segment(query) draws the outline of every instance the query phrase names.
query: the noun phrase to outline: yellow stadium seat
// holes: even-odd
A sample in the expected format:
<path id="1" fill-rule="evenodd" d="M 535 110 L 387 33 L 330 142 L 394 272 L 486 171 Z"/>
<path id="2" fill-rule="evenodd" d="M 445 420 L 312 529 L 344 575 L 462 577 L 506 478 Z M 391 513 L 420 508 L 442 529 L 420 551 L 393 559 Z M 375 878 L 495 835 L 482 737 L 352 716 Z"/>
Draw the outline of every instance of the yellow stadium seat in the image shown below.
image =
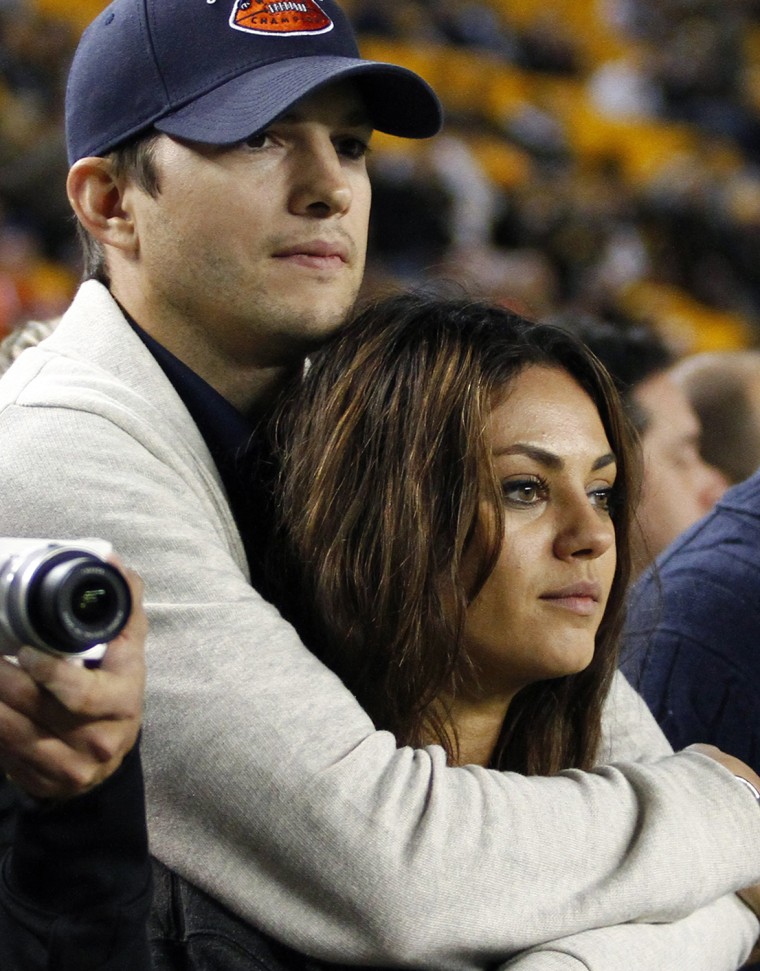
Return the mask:
<path id="1" fill-rule="evenodd" d="M 658 330 L 668 342 L 680 354 L 743 349 L 753 345 L 753 337 L 751 323 L 740 314 L 708 307 L 679 288 L 650 281 L 642 281 L 630 286 L 620 297 L 620 308 L 634 319 L 648 322 Z"/>
<path id="2" fill-rule="evenodd" d="M 51 16 L 70 23 L 79 32 L 104 9 L 107 4 L 108 0 L 32 0 L 31 8 L 43 16 Z"/>

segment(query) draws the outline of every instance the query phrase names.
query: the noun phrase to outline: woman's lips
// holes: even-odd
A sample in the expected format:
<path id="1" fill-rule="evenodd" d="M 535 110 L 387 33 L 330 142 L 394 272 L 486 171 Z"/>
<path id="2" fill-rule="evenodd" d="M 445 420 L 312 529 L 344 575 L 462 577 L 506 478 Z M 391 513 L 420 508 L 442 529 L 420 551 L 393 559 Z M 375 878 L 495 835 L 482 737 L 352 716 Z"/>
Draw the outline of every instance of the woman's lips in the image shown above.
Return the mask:
<path id="1" fill-rule="evenodd" d="M 594 581 L 580 581 L 580 582 L 549 591 L 540 595 L 539 599 L 553 605 L 570 611 L 581 616 L 589 616 L 595 613 L 601 598 L 601 585 Z"/>

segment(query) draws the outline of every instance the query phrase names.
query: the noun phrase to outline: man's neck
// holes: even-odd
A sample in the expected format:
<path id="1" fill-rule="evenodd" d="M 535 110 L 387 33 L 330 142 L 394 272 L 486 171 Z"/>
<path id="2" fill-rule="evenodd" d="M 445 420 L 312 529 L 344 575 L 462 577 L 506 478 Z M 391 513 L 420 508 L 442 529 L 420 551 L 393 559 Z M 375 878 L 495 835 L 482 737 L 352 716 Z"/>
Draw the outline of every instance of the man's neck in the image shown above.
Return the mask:
<path id="1" fill-rule="evenodd" d="M 143 331 L 201 378 L 242 414 L 253 416 L 265 410 L 276 393 L 290 377 L 302 370 L 304 361 L 298 360 L 291 365 L 263 366 L 257 363 L 248 363 L 215 344 L 204 329 L 188 323 L 182 326 L 169 326 L 145 308 L 134 307 L 122 301 L 117 291 L 112 288 L 112 294 L 123 310 Z"/>

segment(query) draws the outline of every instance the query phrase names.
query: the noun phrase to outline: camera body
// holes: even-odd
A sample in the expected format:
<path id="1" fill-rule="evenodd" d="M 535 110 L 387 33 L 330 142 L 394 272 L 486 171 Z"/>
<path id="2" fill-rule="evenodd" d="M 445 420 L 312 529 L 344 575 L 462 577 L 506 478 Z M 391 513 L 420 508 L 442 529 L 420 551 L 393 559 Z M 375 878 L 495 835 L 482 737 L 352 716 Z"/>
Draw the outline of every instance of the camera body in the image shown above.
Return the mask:
<path id="1" fill-rule="evenodd" d="M 93 664 L 102 659 L 107 645 L 126 625 L 132 606 L 129 588 L 122 573 L 105 559 L 111 551 L 110 543 L 96 539 L 61 541 L 46 539 L 0 538 L 0 654 L 13 655 L 26 644 L 63 658 L 78 658 Z"/>

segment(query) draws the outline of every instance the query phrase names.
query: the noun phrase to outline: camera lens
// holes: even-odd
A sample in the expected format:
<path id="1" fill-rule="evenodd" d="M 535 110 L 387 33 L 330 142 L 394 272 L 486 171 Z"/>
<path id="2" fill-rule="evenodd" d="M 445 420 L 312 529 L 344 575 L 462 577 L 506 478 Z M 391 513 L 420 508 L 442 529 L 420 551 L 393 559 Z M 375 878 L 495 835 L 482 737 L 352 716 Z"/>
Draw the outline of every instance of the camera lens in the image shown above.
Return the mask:
<path id="1" fill-rule="evenodd" d="M 30 622 L 41 638 L 54 649 L 68 653 L 79 653 L 97 644 L 112 640 L 124 627 L 131 611 L 131 599 L 126 580 L 116 568 L 87 553 L 68 551 L 52 555 L 38 570 L 29 585 L 27 607 Z"/>
<path id="2" fill-rule="evenodd" d="M 71 593 L 71 612 L 76 619 L 84 624 L 101 625 L 112 616 L 115 604 L 115 596 L 112 588 L 96 581 L 89 579 L 76 584 Z"/>

